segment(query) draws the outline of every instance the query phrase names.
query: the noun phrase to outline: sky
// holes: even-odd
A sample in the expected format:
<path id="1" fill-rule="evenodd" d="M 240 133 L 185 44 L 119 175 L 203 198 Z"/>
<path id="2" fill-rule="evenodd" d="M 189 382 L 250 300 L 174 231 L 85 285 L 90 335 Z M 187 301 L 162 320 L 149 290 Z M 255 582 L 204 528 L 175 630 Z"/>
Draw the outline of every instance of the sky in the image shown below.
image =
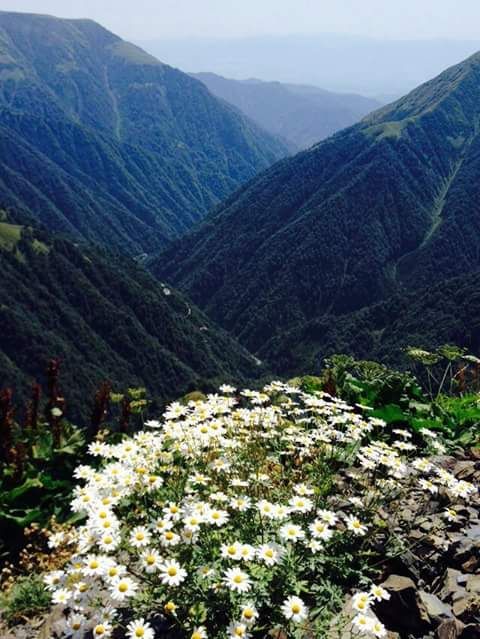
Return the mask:
<path id="1" fill-rule="evenodd" d="M 72 18 L 92 18 L 123 37 L 138 41 L 161 38 L 218 37 L 240 37 L 258 35 L 337 33 L 392 39 L 420 39 L 445 38 L 461 40 L 477 39 L 480 20 L 480 0 L 133 0 L 0 0 L 0 10 L 43 13 Z"/>

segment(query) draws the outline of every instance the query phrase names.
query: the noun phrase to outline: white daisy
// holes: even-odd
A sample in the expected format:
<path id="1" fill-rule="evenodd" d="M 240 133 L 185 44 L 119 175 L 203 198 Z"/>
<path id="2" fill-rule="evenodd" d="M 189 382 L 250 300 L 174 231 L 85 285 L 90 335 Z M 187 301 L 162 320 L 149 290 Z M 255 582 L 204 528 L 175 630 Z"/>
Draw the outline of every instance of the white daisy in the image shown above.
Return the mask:
<path id="1" fill-rule="evenodd" d="M 248 592 L 251 588 L 251 581 L 249 575 L 245 572 L 241 570 L 236 568 L 232 568 L 225 571 L 222 581 L 229 589 L 235 592 Z"/>
<path id="2" fill-rule="evenodd" d="M 298 623 L 306 619 L 308 615 L 308 609 L 304 603 L 302 599 L 296 596 L 291 596 L 286 599 L 282 605 L 281 610 L 283 615 L 286 619 L 295 623 Z"/>

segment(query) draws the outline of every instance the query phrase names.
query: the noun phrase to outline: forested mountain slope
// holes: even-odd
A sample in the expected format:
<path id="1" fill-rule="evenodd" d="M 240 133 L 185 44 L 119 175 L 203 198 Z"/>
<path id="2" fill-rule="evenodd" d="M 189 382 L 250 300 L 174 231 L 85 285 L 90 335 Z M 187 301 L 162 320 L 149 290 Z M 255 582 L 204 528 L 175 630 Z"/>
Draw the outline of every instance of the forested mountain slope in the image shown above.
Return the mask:
<path id="1" fill-rule="evenodd" d="M 10 221 L 0 220 L 0 269 L 3 277 L 0 293 L 0 388 L 13 387 L 18 398 L 25 397 L 33 380 L 43 381 L 48 360 L 57 356 L 62 362 L 61 387 L 68 401 L 68 415 L 85 419 L 95 390 L 103 380 L 110 380 L 118 391 L 138 385 L 147 387 L 151 399 L 164 400 L 191 390 L 210 387 L 222 380 L 241 380 L 257 371 L 258 367 L 253 358 L 220 329 L 216 327 L 182 295 L 158 282 L 132 260 L 87 247 L 77 248 L 70 242 Z"/>
<path id="2" fill-rule="evenodd" d="M 307 148 L 338 131 L 355 123 L 367 114 L 380 106 L 380 102 L 374 99 L 355 94 L 336 93 L 312 86 L 250 80 L 243 81 L 230 79 L 211 73 L 199 73 L 191 75 L 205 84 L 212 93 L 237 107 L 245 114 L 266 130 L 291 142 L 298 149 Z"/>
<path id="3" fill-rule="evenodd" d="M 354 126 L 289 159 L 281 161 L 229 198 L 193 233 L 179 242 L 152 265 L 153 271 L 184 289 L 215 319 L 252 349 L 258 351 L 273 337 L 323 316 L 349 313 L 388 297 L 399 291 L 422 287 L 478 269 L 480 265 L 480 53 L 449 69 L 395 103 L 381 109 Z"/>
<path id="4" fill-rule="evenodd" d="M 134 254 L 164 246 L 169 239 L 182 233 L 232 191 L 288 152 L 284 144 L 263 131 L 224 102 L 217 99 L 198 81 L 168 66 L 89 20 L 64 20 L 40 15 L 0 12 L 0 195 L 3 203 L 32 214 L 49 228 L 87 239 L 118 246 Z"/>
<path id="5" fill-rule="evenodd" d="M 449 343 L 467 347 L 470 352 L 478 353 L 480 349 L 480 271 L 464 275 L 445 280 L 433 286 L 416 291 L 402 292 L 369 307 L 341 316 L 322 316 L 300 324 L 294 328 L 265 343 L 259 351 L 258 355 L 271 363 L 274 370 L 283 374 L 303 374 L 306 370 L 313 373 L 320 371 L 325 358 L 336 353 L 346 353 L 361 359 L 372 359 L 398 368 L 410 363 L 404 351 L 410 346 L 431 349 Z"/>

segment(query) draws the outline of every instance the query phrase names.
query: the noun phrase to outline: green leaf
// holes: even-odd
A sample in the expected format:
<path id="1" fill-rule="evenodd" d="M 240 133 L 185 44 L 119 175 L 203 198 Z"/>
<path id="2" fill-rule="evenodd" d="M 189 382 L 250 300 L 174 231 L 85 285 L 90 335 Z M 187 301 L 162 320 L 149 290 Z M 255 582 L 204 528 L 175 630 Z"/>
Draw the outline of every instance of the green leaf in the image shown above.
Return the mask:
<path id="1" fill-rule="evenodd" d="M 379 418 L 383 420 L 388 424 L 400 422 L 404 422 L 408 421 L 408 417 L 401 409 L 398 405 L 394 404 L 389 404 L 381 408 L 377 409 L 370 414 L 371 416 Z"/>
<path id="2" fill-rule="evenodd" d="M 29 491 L 35 488 L 42 488 L 42 482 L 37 478 L 30 478 L 26 480 L 25 479 L 24 483 L 8 491 L 4 491 L 2 496 L 4 501 L 10 503 L 16 500 L 24 494 Z"/>

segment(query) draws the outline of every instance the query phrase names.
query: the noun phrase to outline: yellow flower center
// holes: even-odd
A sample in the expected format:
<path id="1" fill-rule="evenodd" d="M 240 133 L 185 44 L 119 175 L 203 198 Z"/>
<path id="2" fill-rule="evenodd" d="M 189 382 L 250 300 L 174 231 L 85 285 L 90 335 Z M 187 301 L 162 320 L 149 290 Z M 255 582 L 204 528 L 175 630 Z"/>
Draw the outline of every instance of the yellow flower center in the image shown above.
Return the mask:
<path id="1" fill-rule="evenodd" d="M 99 636 L 100 636 L 105 633 L 105 627 L 102 625 L 97 625 L 95 629 L 95 634 Z"/>
<path id="2" fill-rule="evenodd" d="M 243 578 L 242 575 L 238 574 L 233 577 L 233 579 L 234 583 L 239 584 L 243 582 Z"/>
<path id="3" fill-rule="evenodd" d="M 155 564 L 155 557 L 152 555 L 148 555 L 146 558 L 146 562 L 148 565 L 152 565 Z"/>
<path id="4" fill-rule="evenodd" d="M 291 610 L 293 614 L 298 614 L 301 610 L 301 606 L 297 603 L 293 603 L 291 607 Z"/>
<path id="5" fill-rule="evenodd" d="M 177 574 L 177 569 L 173 566 L 172 566 L 168 568 L 167 572 L 170 577 L 176 576 Z"/>
<path id="6" fill-rule="evenodd" d="M 243 611 L 243 615 L 245 619 L 250 620 L 253 618 L 254 614 L 253 610 L 248 608 Z"/>
<path id="7" fill-rule="evenodd" d="M 99 567 L 99 563 L 95 560 L 94 560 L 90 562 L 90 568 L 93 569 L 97 569 Z"/>
<path id="8" fill-rule="evenodd" d="M 174 533 L 170 531 L 169 531 L 165 533 L 165 536 L 166 540 L 170 541 L 171 540 L 174 538 Z"/>
<path id="9" fill-rule="evenodd" d="M 118 587 L 118 590 L 122 593 L 123 593 L 127 592 L 128 588 L 128 586 L 125 582 L 121 582 Z"/>
<path id="10" fill-rule="evenodd" d="M 273 558 L 274 557 L 274 553 L 272 549 L 267 549 L 265 552 L 265 556 L 269 558 Z"/>
<path id="11" fill-rule="evenodd" d="M 146 631 L 142 628 L 137 628 L 135 631 L 135 637 L 136 637 L 140 638 L 144 636 L 145 632 Z"/>

